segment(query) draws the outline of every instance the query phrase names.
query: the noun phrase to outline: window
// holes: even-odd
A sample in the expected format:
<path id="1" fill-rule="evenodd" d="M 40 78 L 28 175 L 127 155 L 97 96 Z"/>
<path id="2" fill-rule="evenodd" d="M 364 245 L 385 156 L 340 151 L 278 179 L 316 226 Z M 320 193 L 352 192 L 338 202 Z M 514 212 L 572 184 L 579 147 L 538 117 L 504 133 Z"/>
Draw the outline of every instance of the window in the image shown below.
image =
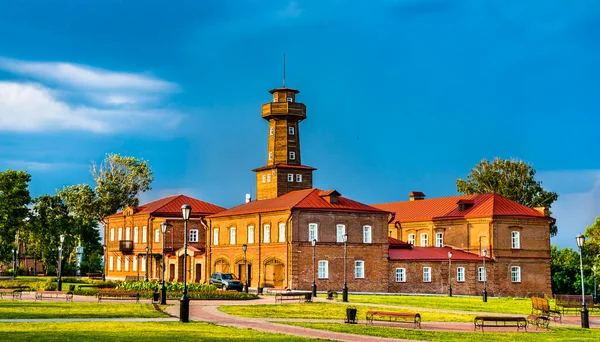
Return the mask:
<path id="1" fill-rule="evenodd" d="M 521 282 L 521 267 L 519 266 L 512 266 L 511 269 L 511 278 L 512 282 Z"/>
<path id="2" fill-rule="evenodd" d="M 318 224 L 316 223 L 309 223 L 308 228 L 308 241 L 318 240 Z"/>
<path id="3" fill-rule="evenodd" d="M 272 126 L 269 130 L 269 134 L 272 135 L 274 135 L 274 129 Z M 277 101 L 276 97 L 274 100 L 276 100 L 273 102 L 277 102 L 276 99 Z"/>
<path id="4" fill-rule="evenodd" d="M 428 235 L 427 233 L 424 233 L 420 234 L 420 246 L 425 247 L 429 246 L 428 245 Z"/>
<path id="5" fill-rule="evenodd" d="M 278 102 L 278 101 L 277 97 L 274 96 L 273 98 L 273 102 Z"/>
<path id="6" fill-rule="evenodd" d="M 415 245 L 415 234 L 409 234 L 408 237 L 408 241 L 406 241 L 410 244 Z"/>
<path id="7" fill-rule="evenodd" d="M 136 244 L 138 242 L 139 238 L 139 229 L 138 227 L 134 227 L 134 233 L 133 240 Z"/>
<path id="8" fill-rule="evenodd" d="M 271 182 L 271 174 L 268 174 L 267 177 L 267 182 Z"/>
<path id="9" fill-rule="evenodd" d="M 406 269 L 404 268 L 396 268 L 396 282 L 406 282 Z"/>
<path id="10" fill-rule="evenodd" d="M 343 237 L 346 231 L 345 229 L 345 225 L 343 224 L 338 224 L 336 227 L 336 242 L 344 242 L 343 239 L 345 237 Z"/>
<path id="11" fill-rule="evenodd" d="M 273 152 L 269 152 L 269 160 L 272 160 L 273 158 Z"/>
<path id="12" fill-rule="evenodd" d="M 296 182 L 302 182 L 302 174 L 296 174 Z"/>
<path id="13" fill-rule="evenodd" d="M 112 271 L 113 271 L 114 267 L 114 258 L 113 256 L 109 256 L 109 270 Z"/>
<path id="14" fill-rule="evenodd" d="M 295 128 L 293 126 L 289 126 L 291 127 L 288 127 L 288 131 L 289 135 L 294 135 L 295 133 Z"/>
<path id="15" fill-rule="evenodd" d="M 285 242 L 286 240 L 286 227 L 285 223 L 280 223 L 279 226 L 279 242 Z"/>
<path id="16" fill-rule="evenodd" d="M 121 263 L 122 261 L 121 256 L 117 256 L 117 260 L 116 269 L 117 271 L 121 271 Z"/>
<path id="17" fill-rule="evenodd" d="M 142 243 L 146 243 L 147 241 L 147 228 L 145 225 L 142 230 Z"/>
<path id="18" fill-rule="evenodd" d="M 155 237 L 154 241 L 155 243 L 159 243 L 160 241 L 160 231 L 159 229 L 155 229 Z"/>
<path id="19" fill-rule="evenodd" d="M 133 258 L 132 267 L 133 271 L 137 271 L 137 265 L 138 261 L 137 256 L 133 256 Z"/>
<path id="20" fill-rule="evenodd" d="M 478 281 L 482 282 L 486 280 L 486 274 L 484 267 L 479 267 L 478 270 Z"/>
<path id="21" fill-rule="evenodd" d="M 295 160 L 295 152 L 291 151 L 289 153 L 289 159 L 291 160 Z"/>
<path id="22" fill-rule="evenodd" d="M 131 240 L 131 230 L 128 226 L 125 231 L 125 240 Z"/>
<path id="23" fill-rule="evenodd" d="M 129 271 L 129 258 L 127 257 L 125 257 L 125 262 L 124 269 L 125 271 Z"/>
<path id="24" fill-rule="evenodd" d="M 431 267 L 424 267 L 423 270 L 423 282 L 431 282 Z"/>
<path id="25" fill-rule="evenodd" d="M 235 227 L 231 227 L 229 232 L 230 234 L 230 244 L 236 244 L 236 229 Z"/>
<path id="26" fill-rule="evenodd" d="M 443 233 L 438 232 L 437 234 L 436 232 L 436 247 L 443 247 Z"/>
<path id="27" fill-rule="evenodd" d="M 254 243 L 254 226 L 248 226 L 248 243 Z"/>
<path id="28" fill-rule="evenodd" d="M 198 230 L 196 229 L 191 229 L 189 232 L 189 242 L 193 242 L 197 243 L 198 241 Z"/>
<path id="29" fill-rule="evenodd" d="M 114 241 L 115 235 L 114 228 L 111 228 L 110 231 L 110 241 Z"/>
<path id="30" fill-rule="evenodd" d="M 511 247 L 514 249 L 519 249 L 520 247 L 520 232 L 518 231 L 512 231 L 511 236 Z"/>
<path id="31" fill-rule="evenodd" d="M 328 278 L 328 261 L 324 260 L 320 260 L 319 262 L 318 260 L 318 278 L 321 279 Z"/>
<path id="32" fill-rule="evenodd" d="M 293 182 L 294 180 L 294 175 L 290 173 L 289 175 L 288 173 L 288 182 Z"/>
<path id="33" fill-rule="evenodd" d="M 219 245 L 219 229 L 214 229 L 213 232 L 213 245 Z"/>
<path id="34" fill-rule="evenodd" d="M 464 282 L 465 280 L 465 268 L 463 267 L 457 267 L 457 282 Z"/>
<path id="35" fill-rule="evenodd" d="M 364 261 L 360 260 L 356 260 L 358 261 L 355 261 L 355 278 L 364 278 Z"/>
<path id="36" fill-rule="evenodd" d="M 262 175 L 262 183 L 266 183 L 266 175 Z"/>
<path id="37" fill-rule="evenodd" d="M 372 243 L 371 232 L 371 226 L 367 225 L 363 226 L 363 242 L 366 243 Z"/>
<path id="38" fill-rule="evenodd" d="M 141 257 L 142 261 L 141 266 L 141 271 L 144 272 L 146 271 L 147 265 L 147 259 L 143 256 Z"/>
<path id="39" fill-rule="evenodd" d="M 270 226 L 269 224 L 265 224 L 263 227 L 263 242 L 268 243 L 271 241 L 270 230 Z"/>
<path id="40" fill-rule="evenodd" d="M 287 102 L 293 102 L 293 99 L 291 97 L 287 97 Z"/>
<path id="41" fill-rule="evenodd" d="M 121 241 L 123 237 L 123 230 L 122 228 L 118 228 L 118 241 Z"/>

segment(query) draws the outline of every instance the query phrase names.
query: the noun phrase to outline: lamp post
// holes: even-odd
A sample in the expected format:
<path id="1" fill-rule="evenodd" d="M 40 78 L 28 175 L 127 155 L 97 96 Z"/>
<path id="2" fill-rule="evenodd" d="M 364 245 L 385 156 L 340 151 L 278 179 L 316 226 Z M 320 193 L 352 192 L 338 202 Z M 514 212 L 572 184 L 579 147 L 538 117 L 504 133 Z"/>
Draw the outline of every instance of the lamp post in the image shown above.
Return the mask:
<path id="1" fill-rule="evenodd" d="M 450 250 L 448 253 L 448 271 L 449 269 L 448 278 L 448 282 L 449 286 L 448 293 L 449 296 L 452 297 L 452 293 L 451 278 L 451 265 L 452 253 Z"/>
<path id="2" fill-rule="evenodd" d="M 595 265 L 593 265 L 594 281 L 594 290 L 593 301 L 595 305 L 597 302 L 597 291 L 596 276 L 597 266 Z"/>
<path id="3" fill-rule="evenodd" d="M 149 251 L 149 247 L 147 245 L 145 248 L 145 266 L 146 270 L 145 275 L 145 281 L 148 282 L 149 280 L 149 276 L 148 274 L 149 270 L 148 255 Z"/>
<path id="4" fill-rule="evenodd" d="M 14 268 L 15 278 L 18 274 L 19 264 L 19 245 L 17 245 L 17 247 L 15 251 L 16 255 L 15 260 L 16 260 Z"/>
<path id="5" fill-rule="evenodd" d="M 164 254 L 165 248 L 165 236 L 167 229 L 168 226 L 166 222 L 162 222 L 160 226 L 161 226 L 162 236 L 162 276 L 161 297 L 161 303 L 162 305 L 166 305 L 166 295 L 165 276 L 165 252 Z"/>
<path id="6" fill-rule="evenodd" d="M 348 291 L 346 273 L 347 252 L 347 241 L 348 235 L 346 232 L 343 236 L 344 248 L 344 273 L 343 271 L 344 279 L 343 295 L 342 300 L 344 302 L 348 302 Z"/>
<path id="7" fill-rule="evenodd" d="M 312 290 L 312 296 L 315 297 L 316 297 L 317 293 L 317 288 L 315 274 L 315 255 L 316 239 L 314 239 L 311 241 L 312 249 L 312 255 L 313 259 L 312 266 L 313 279 Z"/>
<path id="8" fill-rule="evenodd" d="M 183 294 L 180 300 L 180 322 L 189 322 L 189 298 L 187 295 L 187 282 L 186 280 L 187 262 L 188 232 L 188 222 L 192 208 L 189 204 L 185 204 L 181 207 L 184 223 L 184 247 L 183 270 L 183 279 L 184 285 Z"/>
<path id="9" fill-rule="evenodd" d="M 245 284 L 245 293 L 248 293 L 249 282 L 248 281 L 248 272 L 246 255 L 247 249 L 247 244 L 243 244 L 242 247 L 244 254 L 244 260 Z"/>
<path id="10" fill-rule="evenodd" d="M 107 252 L 107 246 L 105 245 L 103 245 L 103 269 L 102 280 L 105 281 L 106 281 L 106 270 Z"/>
<path id="11" fill-rule="evenodd" d="M 585 239 L 585 235 L 580 234 L 576 236 L 576 240 L 580 253 L 580 266 L 581 276 L 582 298 L 581 321 L 581 328 L 589 328 L 589 318 L 585 300 L 584 281 L 584 277 L 582 257 L 582 250 L 584 245 Z"/>
<path id="12" fill-rule="evenodd" d="M 58 263 L 58 276 L 57 289 L 58 291 L 62 291 L 62 254 L 63 244 L 65 236 L 61 233 L 60 238 L 59 254 Z"/>
<path id="13" fill-rule="evenodd" d="M 487 302 L 487 278 L 487 270 L 485 265 L 487 253 L 487 250 L 485 249 L 482 250 L 483 264 L 483 275 L 484 281 L 483 298 L 483 302 Z"/>
<path id="14" fill-rule="evenodd" d="M 16 274 L 16 269 L 15 264 L 16 266 L 15 258 L 16 254 L 14 253 L 16 252 L 14 248 L 12 250 L 12 265 L 13 271 L 12 278 L 14 281 Z"/>

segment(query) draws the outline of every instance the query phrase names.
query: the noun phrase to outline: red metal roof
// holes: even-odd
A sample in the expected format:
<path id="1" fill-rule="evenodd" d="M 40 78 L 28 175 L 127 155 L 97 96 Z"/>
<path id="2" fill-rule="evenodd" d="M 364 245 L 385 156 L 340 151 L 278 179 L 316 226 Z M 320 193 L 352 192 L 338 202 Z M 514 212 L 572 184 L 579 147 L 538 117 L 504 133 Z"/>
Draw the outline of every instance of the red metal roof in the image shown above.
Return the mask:
<path id="1" fill-rule="evenodd" d="M 144 214 L 145 213 L 157 215 L 172 216 L 182 216 L 181 206 L 188 203 L 192 208 L 191 217 L 198 217 L 212 214 L 226 210 L 225 208 L 184 195 L 174 195 L 157 200 L 149 203 L 143 204 L 135 208 L 134 213 L 137 214 Z M 115 217 L 122 216 L 122 210 L 121 212 L 108 216 L 109 217 Z"/>
<path id="2" fill-rule="evenodd" d="M 395 221 L 400 222 L 408 222 L 430 220 L 470 218 L 493 217 L 501 216 L 506 217 L 535 218 L 545 217 L 543 214 L 536 210 L 520 204 L 495 193 L 483 194 L 467 195 L 409 201 L 374 204 L 372 206 L 377 208 L 396 213 Z M 468 200 L 473 202 L 474 205 L 463 211 L 459 211 L 457 202 Z"/>
<path id="3" fill-rule="evenodd" d="M 389 248 L 389 259 L 396 261 L 448 261 L 448 252 L 452 251 L 452 261 L 483 261 L 482 257 L 475 254 L 469 253 L 461 250 L 457 250 L 450 247 L 413 247 L 409 249 L 403 248 Z M 490 258 L 486 258 L 486 260 L 491 260 Z"/>
<path id="4" fill-rule="evenodd" d="M 333 204 L 320 197 L 321 189 L 309 189 L 293 191 L 278 197 L 270 199 L 253 201 L 235 207 L 212 215 L 209 217 L 220 217 L 282 210 L 302 209 L 305 210 L 322 210 L 342 212 L 363 212 L 386 213 L 386 211 L 339 196 L 338 203 Z"/>
<path id="5" fill-rule="evenodd" d="M 412 245 L 406 242 L 388 236 L 388 240 L 389 248 L 411 248 Z"/>

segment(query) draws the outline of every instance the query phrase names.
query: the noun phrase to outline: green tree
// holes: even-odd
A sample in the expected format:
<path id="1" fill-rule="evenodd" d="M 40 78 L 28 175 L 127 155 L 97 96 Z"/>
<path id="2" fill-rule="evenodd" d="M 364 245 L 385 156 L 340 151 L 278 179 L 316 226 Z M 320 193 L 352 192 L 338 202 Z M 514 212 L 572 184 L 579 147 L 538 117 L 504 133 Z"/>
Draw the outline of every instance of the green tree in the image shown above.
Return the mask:
<path id="1" fill-rule="evenodd" d="M 459 178 L 456 182 L 458 192 L 465 194 L 481 194 L 494 192 L 519 203 L 529 207 L 550 207 L 558 198 L 558 193 L 547 191 L 542 187 L 542 182 L 535 180 L 536 170 L 529 164 L 522 161 L 514 160 L 507 160 L 496 158 L 491 162 L 485 159 L 475 166 L 465 180 Z M 555 224 L 550 224 L 550 235 L 555 236 L 557 232 L 557 228 Z"/>
<path id="2" fill-rule="evenodd" d="M 28 184 L 31 180 L 31 175 L 24 171 L 8 170 L 0 173 L 0 260 L 7 260 L 11 258 L 11 249 L 15 247 L 15 236 L 18 230 L 23 227 L 25 220 L 28 216 L 28 210 L 27 206 L 31 201 L 30 193 L 28 189 Z"/>
<path id="3" fill-rule="evenodd" d="M 558 249 L 557 245 L 551 245 L 551 257 L 552 291 L 556 294 L 581 294 L 580 267 L 579 253 L 569 248 Z"/>

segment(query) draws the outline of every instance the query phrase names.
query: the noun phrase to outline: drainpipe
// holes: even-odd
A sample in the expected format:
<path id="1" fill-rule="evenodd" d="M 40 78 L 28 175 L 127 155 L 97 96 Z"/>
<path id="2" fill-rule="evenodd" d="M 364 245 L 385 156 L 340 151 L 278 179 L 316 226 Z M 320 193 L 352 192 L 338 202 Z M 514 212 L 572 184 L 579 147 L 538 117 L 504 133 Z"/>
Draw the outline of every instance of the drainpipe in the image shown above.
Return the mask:
<path id="1" fill-rule="evenodd" d="M 286 264 L 286 275 L 287 281 L 286 281 L 288 288 L 292 289 L 291 284 L 291 273 L 290 260 L 290 256 L 293 252 L 293 246 L 291 242 L 291 234 L 288 234 L 288 231 L 291 231 L 290 225 L 292 214 L 291 210 L 289 215 L 286 221 L 286 240 L 287 248 L 288 252 L 286 258 L 287 259 Z"/>
<path id="2" fill-rule="evenodd" d="M 209 271 L 210 259 L 208 251 L 209 251 L 210 247 L 210 231 L 211 231 L 204 217 L 202 217 L 200 221 L 201 225 L 204 227 L 205 231 L 205 240 L 206 238 L 205 245 L 205 258 L 204 277 L 204 281 L 205 283 L 209 276 Z"/>
<path id="3" fill-rule="evenodd" d="M 262 238 L 262 226 L 261 215 L 262 214 L 258 213 L 258 257 L 257 261 L 258 267 L 258 280 L 257 289 L 261 287 L 262 283 L 262 260 L 261 256 Z"/>
<path id="4" fill-rule="evenodd" d="M 394 225 L 398 230 L 399 234 L 398 232 L 398 239 L 401 240 L 402 240 L 402 229 L 401 225 L 397 220 Z M 415 238 L 416 240 L 416 237 Z"/>
<path id="5" fill-rule="evenodd" d="M 152 247 L 152 242 L 154 238 L 154 230 L 152 226 L 152 223 L 155 217 L 149 216 L 148 222 L 147 233 L 147 244 L 148 248 L 151 253 L 150 260 L 154 259 L 153 258 Z M 152 262 L 149 263 L 147 259 L 146 261 L 146 270 L 147 274 L 152 275 L 153 275 L 149 268 L 151 266 Z"/>

